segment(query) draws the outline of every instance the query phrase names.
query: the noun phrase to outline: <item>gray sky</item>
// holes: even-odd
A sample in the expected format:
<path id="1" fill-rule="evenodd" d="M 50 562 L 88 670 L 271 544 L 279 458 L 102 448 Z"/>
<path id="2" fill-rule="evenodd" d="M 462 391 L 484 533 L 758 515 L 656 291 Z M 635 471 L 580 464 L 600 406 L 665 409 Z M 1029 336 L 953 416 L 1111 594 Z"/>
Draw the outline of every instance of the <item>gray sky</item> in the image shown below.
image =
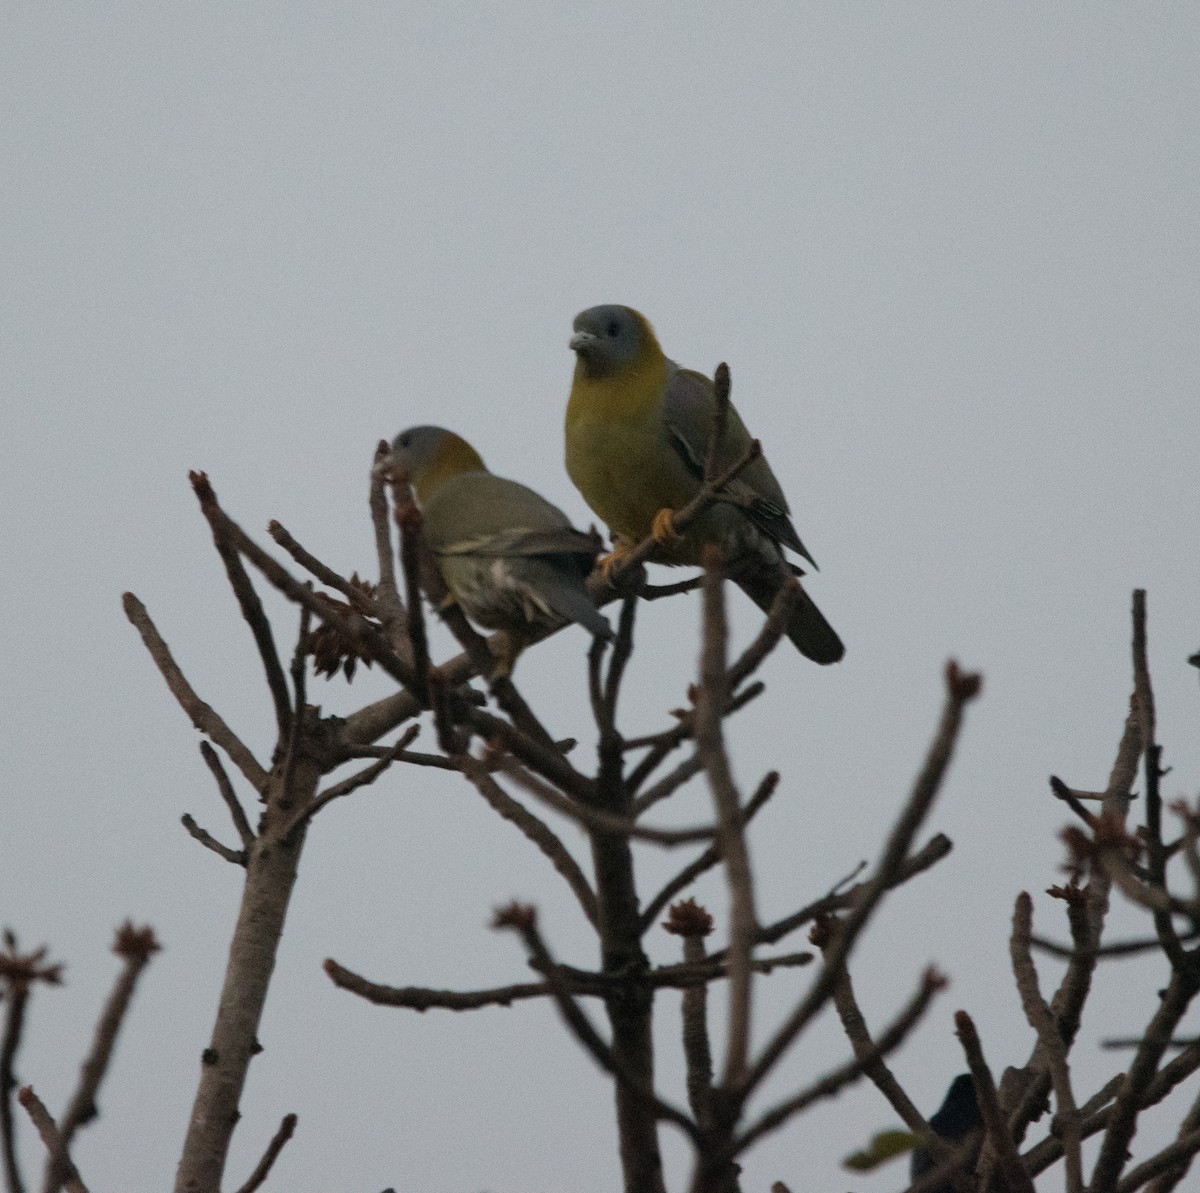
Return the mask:
<path id="1" fill-rule="evenodd" d="M 1040 891 L 1060 878 L 1062 808 L 1048 797 L 1047 774 L 1090 788 L 1105 783 L 1130 690 L 1128 594 L 1149 589 L 1152 659 L 1171 796 L 1196 793 L 1198 610 L 1200 16 L 1193 5 L 836 5 L 381 5 L 7 5 L 0 17 L 0 347 L 5 671 L 0 710 L 8 783 L 0 814 L 0 920 L 69 963 L 67 987 L 37 995 L 20 1071 L 55 1109 L 63 1105 L 111 974 L 110 932 L 126 916 L 153 923 L 167 947 L 145 978 L 95 1124 L 76 1150 L 94 1190 L 170 1185 L 239 894 L 238 874 L 178 828 L 183 811 L 229 836 L 195 739 L 119 610 L 125 588 L 142 596 L 193 682 L 266 757 L 272 722 L 258 667 L 185 477 L 204 467 L 229 511 L 255 533 L 276 517 L 335 568 L 373 571 L 365 488 L 374 442 L 414 422 L 438 421 L 468 434 L 495 471 L 521 477 L 586 524 L 590 515 L 562 469 L 561 419 L 573 361 L 565 343 L 578 309 L 616 300 L 646 311 L 671 357 L 704 371 L 729 360 L 738 408 L 764 444 L 821 570 L 810 589 L 848 645 L 845 663 L 824 671 L 784 648 L 767 668 L 770 692 L 731 729 L 743 784 L 776 766 L 786 775 L 752 842 L 764 919 L 806 902 L 876 851 L 928 742 L 948 654 L 987 677 L 933 825 L 955 838 L 952 858 L 893 899 L 853 967 L 870 1022 L 887 1020 L 932 960 L 953 982 L 895 1068 L 927 1111 L 962 1067 L 949 1016 L 959 1006 L 976 1016 L 994 1069 L 1026 1058 L 1030 1040 L 1007 973 L 1006 932 L 1015 892 L 1033 891 L 1037 926 L 1061 934 L 1061 912 Z M 443 1193 L 601 1193 L 618 1180 L 608 1086 L 545 1008 L 420 1016 L 370 1007 L 333 989 L 318 967 L 327 955 L 382 981 L 466 988 L 522 979 L 517 945 L 484 929 L 492 906 L 515 896 L 537 902 L 559 955 L 590 965 L 592 945 L 544 861 L 462 785 L 422 771 L 393 775 L 321 816 L 309 841 L 230 1163 L 230 1183 L 242 1180 L 284 1111 L 301 1115 L 273 1182 L 280 1188 Z M 900 1170 L 850 1181 L 838 1159 L 894 1117 L 872 1089 L 821 1107 L 748 1158 L 746 1187 L 895 1188 Z M 648 608 L 623 722 L 632 733 L 661 727 L 695 669 L 697 602 L 687 597 Z M 1143 1024 L 1162 973 L 1107 968 L 1074 1063 L 1087 1093 L 1119 1066 L 1096 1041 Z M 524 658 L 517 678 L 562 734 L 587 735 L 581 631 L 573 630 Z M 790 1060 L 775 1093 L 806 1082 L 846 1055 L 836 1030 L 824 1026 Z M 663 997 L 658 1028 L 663 1087 L 678 1098 L 677 1000 Z M 387 690 L 374 676 L 314 687 L 327 711 L 348 710 Z M 764 987 L 759 1024 L 781 1015 L 801 987 L 793 974 Z M 647 893 L 680 861 L 647 855 Z M 692 822 L 708 808 L 698 784 L 676 813 Z M 655 959 L 674 959 L 677 946 L 659 930 L 647 939 Z M 739 641 L 754 632 L 754 611 L 737 597 Z M 686 1152 L 666 1134 L 675 1188 Z M 702 891 L 723 925 L 722 886 Z"/>

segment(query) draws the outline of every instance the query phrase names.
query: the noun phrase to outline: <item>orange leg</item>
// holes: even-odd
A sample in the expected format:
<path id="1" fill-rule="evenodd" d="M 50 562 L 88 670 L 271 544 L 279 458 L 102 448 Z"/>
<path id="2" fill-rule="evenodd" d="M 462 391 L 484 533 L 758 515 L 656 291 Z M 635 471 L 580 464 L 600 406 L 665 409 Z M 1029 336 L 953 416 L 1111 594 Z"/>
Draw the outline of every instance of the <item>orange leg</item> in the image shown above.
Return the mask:
<path id="1" fill-rule="evenodd" d="M 615 538 L 613 545 L 613 550 L 609 553 L 598 558 L 595 565 L 606 583 L 612 583 L 612 572 L 632 550 L 632 545 L 624 540 Z"/>
<path id="2" fill-rule="evenodd" d="M 668 508 L 663 508 L 656 513 L 652 521 L 650 534 L 657 543 L 665 545 L 673 543 L 678 540 L 679 536 L 675 531 L 673 523 L 674 511 Z"/>

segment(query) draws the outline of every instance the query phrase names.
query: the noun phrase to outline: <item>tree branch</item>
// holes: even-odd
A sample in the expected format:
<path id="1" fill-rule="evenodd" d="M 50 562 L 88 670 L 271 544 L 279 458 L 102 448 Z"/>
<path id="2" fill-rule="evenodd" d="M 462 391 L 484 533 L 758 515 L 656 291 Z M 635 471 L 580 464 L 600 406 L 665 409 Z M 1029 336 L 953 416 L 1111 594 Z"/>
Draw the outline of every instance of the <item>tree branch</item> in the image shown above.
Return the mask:
<path id="1" fill-rule="evenodd" d="M 71 1193 L 89 1193 L 67 1152 L 66 1147 L 52 1117 L 31 1086 L 25 1086 L 18 1092 L 17 1099 L 29 1116 L 53 1161 L 59 1166 L 64 1174 L 63 1186 Z M 19 1190 L 21 1186 L 17 1185 L 12 1189 Z"/>
<path id="2" fill-rule="evenodd" d="M 641 915 L 642 932 L 649 930 L 660 913 L 674 897 L 688 887 L 699 877 L 722 861 L 720 848 L 714 844 L 676 874 L 647 904 Z M 774 793 L 777 788 L 780 777 L 778 772 L 771 771 L 761 780 L 759 786 L 741 813 L 743 825 L 747 824 Z M 756 938 L 756 943 L 762 943 L 762 936 L 760 931 Z"/>
<path id="3" fill-rule="evenodd" d="M 920 1020 L 935 994 L 945 986 L 945 980 L 931 968 L 926 971 L 916 992 L 908 1004 L 880 1036 L 871 1050 L 834 1070 L 808 1088 L 765 1112 L 736 1139 L 737 1153 L 744 1152 L 752 1144 L 818 1100 L 835 1095 L 848 1085 L 859 1079 L 874 1062 L 889 1054 L 904 1041 Z"/>
<path id="4" fill-rule="evenodd" d="M 253 1193 L 264 1184 L 275 1162 L 283 1148 L 293 1135 L 298 1119 L 297 1114 L 289 1113 L 281 1120 L 280 1126 L 268 1146 L 259 1162 L 246 1181 L 240 1188 L 238 1193 Z"/>
<path id="5" fill-rule="evenodd" d="M 496 912 L 493 927 L 514 929 L 522 938 L 536 968 L 545 973 L 560 1014 L 574 1036 L 600 1067 L 611 1073 L 630 1093 L 650 1106 L 656 1118 L 674 1123 L 694 1140 L 698 1137 L 696 1125 L 689 1116 L 664 1101 L 651 1089 L 646 1088 L 621 1064 L 611 1048 L 601 1037 L 574 999 L 567 982 L 542 940 L 536 924 L 536 913 L 532 907 L 513 904 Z"/>
<path id="6" fill-rule="evenodd" d="M 727 702 L 726 649 L 728 629 L 725 611 L 723 562 L 719 550 L 711 546 L 705 549 L 703 636 L 700 676 L 695 708 L 696 746 L 708 776 L 717 818 L 717 841 L 724 863 L 730 902 L 730 939 L 728 954 L 731 975 L 725 1053 L 720 1086 L 733 1089 L 745 1078 L 751 1026 L 753 972 L 750 966 L 757 928 L 753 879 L 744 832 L 745 820 L 724 743 L 720 711 Z"/>
<path id="7" fill-rule="evenodd" d="M 59 1122 L 62 1152 L 52 1152 L 47 1164 L 43 1188 L 45 1193 L 55 1193 L 69 1181 L 70 1173 L 62 1162 L 78 1129 L 97 1115 L 96 1096 L 111 1059 L 116 1040 L 141 974 L 160 947 L 150 926 L 138 929 L 127 920 L 115 933 L 113 951 L 124 963 L 98 1021 L 90 1050 L 82 1065 L 78 1084 Z"/>
<path id="8" fill-rule="evenodd" d="M 186 813 L 181 816 L 181 823 L 186 830 L 195 840 L 227 861 L 238 866 L 245 867 L 247 863 L 248 854 L 246 850 L 235 850 L 226 846 L 199 825 L 191 814 Z"/>
<path id="9" fill-rule="evenodd" d="M 235 828 L 242 842 L 244 849 L 249 849 L 255 840 L 255 836 L 230 780 L 222 765 L 216 752 L 208 741 L 200 741 L 200 751 L 217 784 L 219 792 L 229 811 Z"/>
<path id="10" fill-rule="evenodd" d="M 911 842 L 928 813 L 948 767 L 961 726 L 966 705 L 978 695 L 982 683 L 978 674 L 962 673 L 953 661 L 946 668 L 947 695 L 939 728 L 907 802 L 888 839 L 872 879 L 867 882 L 844 923 L 826 961 L 809 992 L 769 1042 L 750 1069 L 741 1090 L 744 1101 L 773 1068 L 794 1039 L 831 996 L 840 970 L 847 960 L 858 935 L 877 904 L 901 875 Z"/>
<path id="11" fill-rule="evenodd" d="M 517 827 L 550 861 L 569 886 L 589 922 L 595 925 L 597 921 L 597 902 L 594 890 L 578 864 L 557 835 L 541 820 L 505 792 L 488 772 L 484 764 L 464 754 L 459 760 L 460 769 L 494 810 Z"/>
<path id="12" fill-rule="evenodd" d="M 1048 1005 L 1041 995 L 1037 972 L 1031 955 L 1032 901 L 1027 892 L 1020 892 L 1015 902 L 1010 943 L 1010 955 L 1017 988 L 1026 1018 L 1036 1034 L 1046 1058 L 1056 1101 L 1055 1132 L 1063 1140 L 1065 1160 L 1067 1193 L 1083 1193 L 1083 1175 L 1079 1116 L 1072 1089 L 1068 1061 L 1068 1046 Z M 1006 1124 L 1006 1137 L 1012 1138 Z"/>
<path id="13" fill-rule="evenodd" d="M 956 1033 L 962 1044 L 975 1089 L 976 1100 L 985 1130 L 985 1147 L 990 1148 L 995 1156 L 1003 1177 L 1006 1193 L 1035 1193 L 1032 1178 L 1022 1163 L 999 1100 L 990 1069 L 983 1054 L 978 1035 L 970 1016 L 963 1010 L 955 1014 Z"/>
<path id="14" fill-rule="evenodd" d="M 266 790 L 267 774 L 248 749 L 213 708 L 201 700 L 185 678 L 140 600 L 131 591 L 123 595 L 123 606 L 128 619 L 138 631 L 147 649 L 172 693 L 197 730 L 211 738 L 230 758 L 254 789 L 261 794 Z"/>

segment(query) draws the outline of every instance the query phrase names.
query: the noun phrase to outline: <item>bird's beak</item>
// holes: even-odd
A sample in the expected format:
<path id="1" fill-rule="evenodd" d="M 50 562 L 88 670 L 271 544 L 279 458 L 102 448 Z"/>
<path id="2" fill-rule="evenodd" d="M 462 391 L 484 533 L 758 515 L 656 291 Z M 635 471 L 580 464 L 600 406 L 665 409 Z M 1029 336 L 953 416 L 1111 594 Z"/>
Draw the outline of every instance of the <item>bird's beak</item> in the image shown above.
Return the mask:
<path id="1" fill-rule="evenodd" d="M 578 353 L 585 352 L 598 338 L 595 334 L 583 331 L 574 333 L 569 341 L 569 345 L 570 349 Z"/>

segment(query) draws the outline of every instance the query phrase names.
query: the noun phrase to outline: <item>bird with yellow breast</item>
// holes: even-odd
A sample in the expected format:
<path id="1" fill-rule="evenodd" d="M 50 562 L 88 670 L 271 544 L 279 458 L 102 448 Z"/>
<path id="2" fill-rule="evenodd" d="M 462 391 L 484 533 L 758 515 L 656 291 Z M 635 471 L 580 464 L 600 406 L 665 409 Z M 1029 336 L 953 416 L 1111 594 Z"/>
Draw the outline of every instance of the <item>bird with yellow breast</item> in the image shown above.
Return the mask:
<path id="1" fill-rule="evenodd" d="M 815 564 L 796 532 L 784 494 L 765 457 L 760 456 L 745 467 L 709 507 L 677 536 L 663 513 L 682 509 L 699 493 L 716 416 L 714 383 L 704 374 L 682 368 L 665 356 L 650 324 L 641 313 L 623 305 L 602 305 L 585 310 L 575 320 L 570 345 L 577 358 L 566 414 L 566 464 L 569 475 L 591 508 L 610 528 L 618 555 L 652 534 L 657 543 L 652 561 L 668 564 L 700 564 L 705 545 L 714 544 L 721 548 L 730 577 L 765 611 L 789 577 L 802 573 L 785 559 L 784 547 Z M 841 639 L 802 588 L 794 601 L 785 633 L 802 654 L 821 665 L 836 662 L 845 654 Z M 753 441 L 737 412 L 731 406 L 716 463 L 722 472 L 741 459 Z"/>

